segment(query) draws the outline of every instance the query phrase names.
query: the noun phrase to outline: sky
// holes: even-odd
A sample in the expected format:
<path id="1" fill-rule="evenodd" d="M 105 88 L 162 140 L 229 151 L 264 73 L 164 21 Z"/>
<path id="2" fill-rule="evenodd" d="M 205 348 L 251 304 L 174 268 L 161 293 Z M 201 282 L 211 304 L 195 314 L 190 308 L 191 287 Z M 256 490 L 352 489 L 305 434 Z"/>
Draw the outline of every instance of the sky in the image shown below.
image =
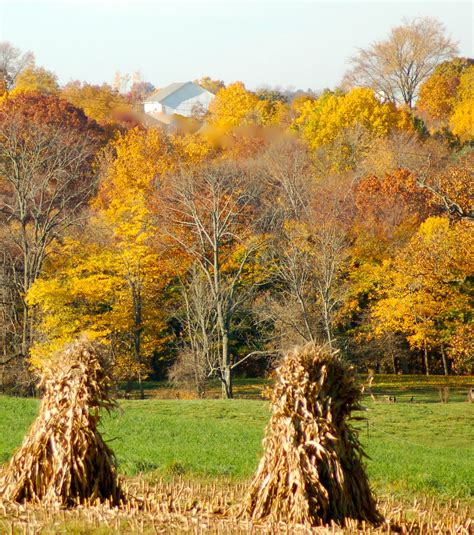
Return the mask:
<path id="1" fill-rule="evenodd" d="M 56 73 L 61 84 L 75 79 L 92 83 L 112 83 L 116 70 L 125 73 L 141 72 L 143 79 L 161 87 L 173 82 L 192 80 L 206 75 L 224 80 L 227 84 L 240 79 L 251 89 L 265 86 L 286 89 L 323 89 L 337 86 L 348 67 L 348 60 L 357 50 L 387 37 L 391 28 L 410 18 L 428 16 L 437 18 L 446 26 L 447 34 L 458 42 L 461 56 L 473 56 L 473 2 L 407 1 L 387 2 L 379 0 L 365 1 L 247 1 L 223 0 L 211 2 L 184 0 L 36 0 L 0 0 L 0 41 L 9 41 L 18 48 L 35 52 L 36 63 Z"/>

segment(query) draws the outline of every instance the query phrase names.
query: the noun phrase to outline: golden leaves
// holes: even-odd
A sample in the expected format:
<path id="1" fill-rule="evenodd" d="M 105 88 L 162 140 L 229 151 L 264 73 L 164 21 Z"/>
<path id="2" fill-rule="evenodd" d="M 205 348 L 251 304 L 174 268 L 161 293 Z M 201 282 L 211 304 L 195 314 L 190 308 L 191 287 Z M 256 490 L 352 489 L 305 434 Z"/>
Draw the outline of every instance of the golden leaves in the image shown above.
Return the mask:
<path id="1" fill-rule="evenodd" d="M 333 153 L 329 156 L 332 161 L 331 167 L 339 171 L 353 167 L 355 161 L 368 153 L 373 139 L 385 137 L 393 130 L 413 130 L 411 118 L 406 111 L 400 110 L 390 103 L 381 103 L 376 97 L 372 90 L 365 88 L 355 88 L 348 93 L 342 94 L 326 92 L 316 100 L 307 100 L 302 103 L 299 109 L 299 116 L 294 120 L 292 128 L 299 131 L 313 150 L 323 147 L 331 149 Z"/>

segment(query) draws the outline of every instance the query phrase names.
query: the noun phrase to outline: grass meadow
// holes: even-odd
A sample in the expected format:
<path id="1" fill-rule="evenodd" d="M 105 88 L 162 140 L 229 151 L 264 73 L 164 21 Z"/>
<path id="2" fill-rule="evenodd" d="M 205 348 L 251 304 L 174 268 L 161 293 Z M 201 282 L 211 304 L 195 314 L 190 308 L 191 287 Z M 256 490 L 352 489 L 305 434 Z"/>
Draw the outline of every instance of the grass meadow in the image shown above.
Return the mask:
<path id="1" fill-rule="evenodd" d="M 367 396 L 364 400 L 366 421 L 354 423 L 360 429 L 360 438 L 369 457 L 367 462 L 370 479 L 378 494 L 404 500 L 425 496 L 444 502 L 455 499 L 473 505 L 474 490 L 474 405 L 465 402 L 467 387 L 473 384 L 474 378 L 377 376 L 372 391 L 377 401 Z M 153 396 L 166 394 L 163 385 L 149 384 L 147 400 L 120 400 L 120 410 L 103 418 L 103 432 L 117 456 L 120 471 L 127 476 L 142 474 L 150 482 L 177 477 L 196 482 L 244 483 L 252 476 L 261 453 L 261 442 L 269 415 L 268 403 L 260 397 L 264 383 L 253 380 L 241 380 L 236 387 L 238 400 L 205 399 L 158 399 Z M 0 463 L 6 462 L 25 434 L 38 409 L 38 399 L 0 397 Z M 446 404 L 440 403 L 437 387 L 447 382 L 450 386 L 450 401 Z M 387 403 L 386 396 L 396 396 L 396 403 Z"/>

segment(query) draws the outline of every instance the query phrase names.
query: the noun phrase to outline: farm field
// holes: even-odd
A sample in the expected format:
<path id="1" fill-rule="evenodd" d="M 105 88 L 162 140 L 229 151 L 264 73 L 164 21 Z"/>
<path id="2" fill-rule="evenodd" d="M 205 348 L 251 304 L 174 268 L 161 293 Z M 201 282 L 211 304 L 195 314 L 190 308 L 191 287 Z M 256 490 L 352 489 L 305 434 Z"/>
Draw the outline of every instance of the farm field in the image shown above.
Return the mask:
<path id="1" fill-rule="evenodd" d="M 437 386 L 446 384 L 446 378 L 438 376 L 376 376 L 372 391 L 378 401 L 374 402 L 367 395 L 364 401 L 367 411 L 363 414 L 368 420 L 357 424 L 361 430 L 361 439 L 369 456 L 368 465 L 373 484 L 380 491 L 408 497 L 421 493 L 440 498 L 470 499 L 474 491 L 474 407 L 465 401 L 467 387 L 474 383 L 473 377 L 449 377 L 450 403 L 440 404 Z M 182 476 L 202 480 L 218 477 L 237 482 L 251 477 L 258 461 L 264 429 L 269 415 L 267 403 L 262 398 L 262 390 L 267 382 L 245 379 L 236 382 L 237 399 L 229 401 L 215 399 L 193 400 L 171 400 L 167 399 L 121 400 L 119 412 L 104 416 L 103 425 L 104 434 L 116 453 L 121 472 L 130 476 L 143 472 L 148 478 Z M 5 462 L 18 445 L 36 414 L 38 403 L 36 399 L 0 397 L 0 462 Z M 166 389 L 150 383 L 149 396 Z M 397 403 L 385 403 L 385 396 L 396 396 Z M 167 396 L 172 396 L 172 390 L 167 390 Z"/>
<path id="2" fill-rule="evenodd" d="M 228 401 L 216 399 L 190 400 L 155 399 L 152 395 L 165 389 L 163 385 L 149 384 L 147 400 L 120 400 L 120 410 L 103 418 L 103 433 L 116 453 L 120 471 L 131 485 L 149 485 L 159 495 L 169 493 L 171 489 L 187 489 L 182 497 L 184 509 L 192 502 L 191 494 L 196 491 L 205 501 L 210 493 L 234 506 L 256 468 L 261 452 L 261 441 L 269 414 L 268 403 L 261 398 L 261 391 L 267 383 L 249 379 L 238 381 L 236 387 L 238 399 Z M 472 512 L 474 504 L 474 405 L 465 402 L 465 393 L 474 380 L 470 377 L 450 378 L 450 403 L 440 404 L 437 386 L 444 383 L 445 377 L 421 377 L 377 376 L 372 390 L 377 402 L 366 396 L 364 400 L 366 421 L 357 422 L 361 440 L 369 457 L 367 462 L 370 479 L 377 494 L 389 512 L 424 502 L 430 506 L 453 510 L 455 503 Z M 39 400 L 2 396 L 0 400 L 0 462 L 5 463 L 26 432 L 37 411 Z M 68 533 L 78 524 L 81 533 L 83 519 L 63 519 Z M 134 520 L 127 519 L 123 525 L 124 533 L 139 521 L 134 512 Z M 385 403 L 385 396 L 396 396 L 397 403 Z M 100 513 L 96 511 L 91 518 L 100 526 Z M 49 517 L 38 523 L 46 525 L 57 521 Z M 214 507 L 213 500 L 208 499 L 208 507 Z M 224 522 L 221 533 L 227 532 Z M 255 399 L 241 399 L 246 395 Z"/>

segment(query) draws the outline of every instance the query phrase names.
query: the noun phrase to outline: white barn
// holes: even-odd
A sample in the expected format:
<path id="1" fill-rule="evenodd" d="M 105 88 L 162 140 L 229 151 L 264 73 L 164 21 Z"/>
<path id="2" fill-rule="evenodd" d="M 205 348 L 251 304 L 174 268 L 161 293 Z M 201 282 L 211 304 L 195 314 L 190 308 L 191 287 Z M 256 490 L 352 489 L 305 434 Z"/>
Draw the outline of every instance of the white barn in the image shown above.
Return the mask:
<path id="1" fill-rule="evenodd" d="M 177 114 L 182 116 L 189 117 L 195 113 L 201 111 L 207 112 L 210 102 L 214 99 L 214 94 L 207 90 L 192 82 L 185 82 L 183 83 L 174 83 L 152 94 L 144 103 L 144 112 L 150 114 L 161 114 L 170 115 Z"/>

